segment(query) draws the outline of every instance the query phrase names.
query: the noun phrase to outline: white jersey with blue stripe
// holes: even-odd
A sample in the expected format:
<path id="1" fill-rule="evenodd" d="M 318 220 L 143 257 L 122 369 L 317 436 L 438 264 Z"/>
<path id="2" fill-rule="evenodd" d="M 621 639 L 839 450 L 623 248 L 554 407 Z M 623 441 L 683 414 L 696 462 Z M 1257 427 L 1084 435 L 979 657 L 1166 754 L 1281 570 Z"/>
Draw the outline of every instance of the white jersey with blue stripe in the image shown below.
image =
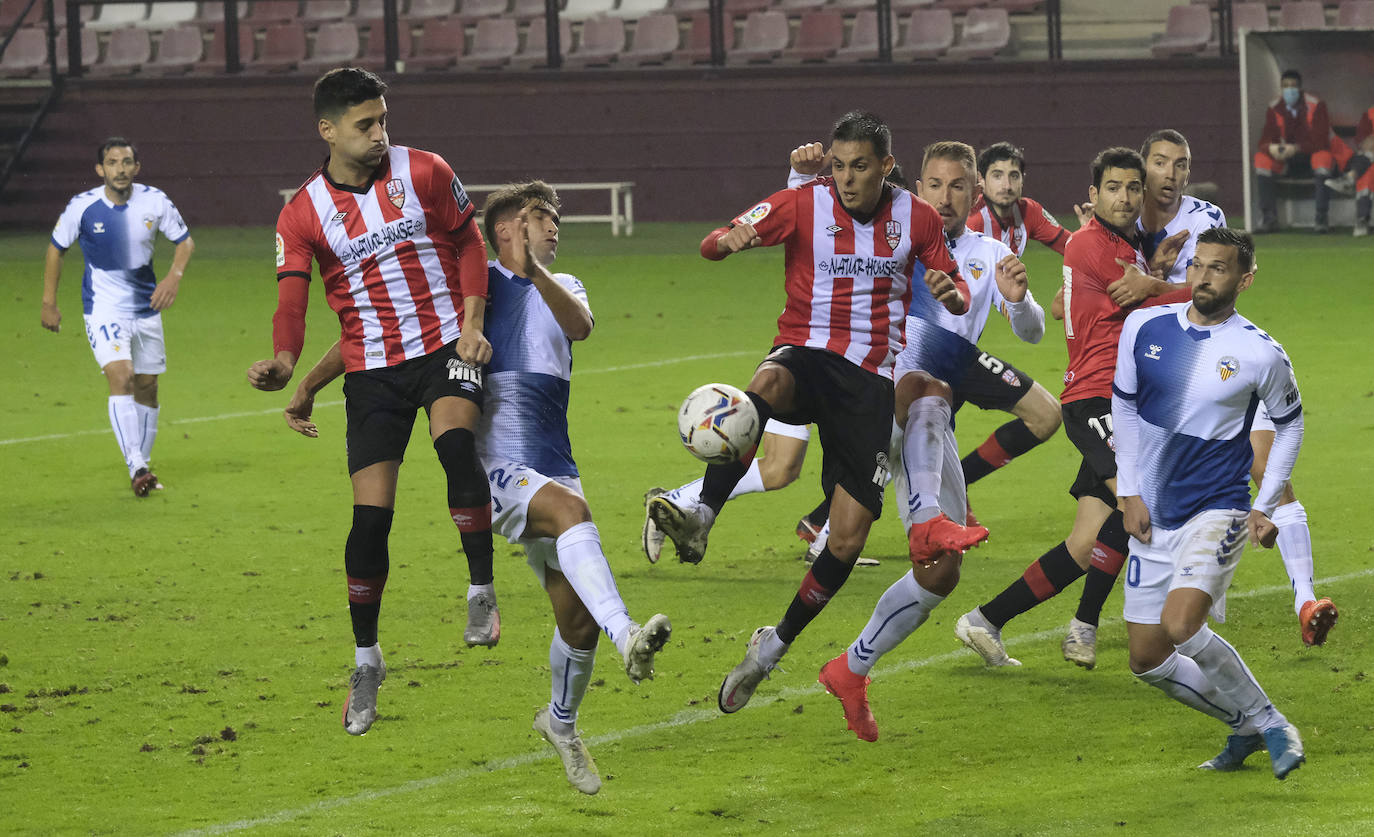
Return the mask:
<path id="1" fill-rule="evenodd" d="M 532 281 L 508 270 L 496 261 L 489 261 L 489 295 L 484 332 L 492 347 L 492 358 L 487 367 L 485 403 L 478 440 L 479 454 L 483 457 L 516 461 L 550 477 L 578 477 L 578 472 L 572 453 L 567 421 L 572 367 L 571 343 Z M 587 306 L 587 293 L 579 279 L 559 272 L 552 276 Z"/>
<path id="2" fill-rule="evenodd" d="M 1249 435 L 1257 407 L 1263 402 L 1278 426 L 1292 421 L 1301 415 L 1301 400 L 1291 364 L 1281 345 L 1238 313 L 1215 326 L 1198 326 L 1187 319 L 1188 302 L 1138 309 L 1127 317 L 1120 342 L 1112 396 L 1132 403 L 1139 423 L 1131 462 L 1122 447 L 1118 447 L 1118 489 L 1125 496 L 1140 495 L 1157 526 L 1172 530 L 1206 509 L 1250 509 L 1249 473 L 1253 457 Z M 1117 427 L 1118 446 L 1122 445 L 1122 428 Z"/>
<path id="3" fill-rule="evenodd" d="M 923 281 L 918 281 L 925 269 L 919 265 L 913 276 L 912 300 L 906 321 L 905 345 L 897 360 L 898 367 L 919 369 L 947 382 L 955 381 L 971 357 L 977 355 L 976 345 L 993 310 L 1001 310 L 1006 303 L 995 281 L 997 264 L 1012 251 L 998 239 L 965 228 L 960 236 L 947 239 L 950 251 L 968 285 L 971 297 L 967 312 L 962 315 L 952 314 L 934 298 Z"/>
<path id="4" fill-rule="evenodd" d="M 52 232 L 51 243 L 63 252 L 79 241 L 85 262 L 82 290 L 83 313 L 91 314 L 95 305 L 111 310 L 147 316 L 153 314 L 150 297 L 158 282 L 152 263 L 155 239 L 158 231 L 175 244 L 188 238 L 189 232 L 178 210 L 160 189 L 137 183 L 132 186 L 130 198 L 125 204 L 115 205 L 105 195 L 103 185 L 80 194 L 71 199 Z"/>
<path id="5" fill-rule="evenodd" d="M 1186 229 L 1190 234 L 1165 279 L 1178 285 L 1187 281 L 1186 271 L 1195 254 L 1198 235 L 1207 230 L 1226 226 L 1226 219 L 1221 209 L 1213 204 L 1195 197 L 1184 195 L 1176 214 L 1161 231 L 1152 234 L 1145 231 L 1142 220 L 1137 220 L 1137 228 L 1141 234 L 1142 250 L 1148 260 L 1152 258 L 1158 245 L 1166 238 Z"/>

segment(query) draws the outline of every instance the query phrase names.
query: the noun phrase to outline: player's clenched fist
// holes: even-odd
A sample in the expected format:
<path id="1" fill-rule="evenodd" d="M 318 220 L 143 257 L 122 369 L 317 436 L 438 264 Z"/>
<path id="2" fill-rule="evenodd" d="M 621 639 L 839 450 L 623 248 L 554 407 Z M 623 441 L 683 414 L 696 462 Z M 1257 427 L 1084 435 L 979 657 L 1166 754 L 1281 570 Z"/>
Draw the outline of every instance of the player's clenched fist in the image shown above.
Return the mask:
<path id="1" fill-rule="evenodd" d="M 1007 301 L 1013 303 L 1021 302 L 1025 298 L 1028 282 L 1028 276 L 1026 266 L 1013 254 L 1008 254 L 998 262 L 996 272 L 996 280 L 999 290 Z"/>
<path id="2" fill-rule="evenodd" d="M 248 380 L 253 387 L 265 391 L 276 391 L 282 389 L 291 378 L 294 368 L 278 358 L 255 362 L 249 369 L 247 373 Z"/>
<path id="3" fill-rule="evenodd" d="M 735 253 L 760 245 L 762 241 L 752 224 L 742 224 L 734 227 L 717 239 L 716 245 L 719 252 L 725 254 Z"/>
<path id="4" fill-rule="evenodd" d="M 933 297 L 952 313 L 959 314 L 963 313 L 966 307 L 965 300 L 951 277 L 944 271 L 929 269 L 924 276 L 924 280 Z"/>
<path id="5" fill-rule="evenodd" d="M 812 142 L 798 147 L 791 152 L 790 163 L 792 169 L 803 175 L 817 175 L 829 164 L 830 158 L 822 143 Z"/>

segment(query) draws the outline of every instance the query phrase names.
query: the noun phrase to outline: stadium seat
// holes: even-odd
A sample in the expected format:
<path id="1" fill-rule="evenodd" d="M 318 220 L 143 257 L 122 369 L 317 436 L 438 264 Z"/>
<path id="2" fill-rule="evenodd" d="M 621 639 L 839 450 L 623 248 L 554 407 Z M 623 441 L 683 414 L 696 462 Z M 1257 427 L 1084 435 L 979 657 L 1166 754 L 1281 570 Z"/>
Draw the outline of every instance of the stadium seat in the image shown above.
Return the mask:
<path id="1" fill-rule="evenodd" d="M 546 17 L 547 7 L 545 0 L 514 0 L 510 15 L 520 22 L 528 22 L 536 18 Z M 561 1 L 559 5 L 561 15 L 563 5 Z"/>
<path id="2" fill-rule="evenodd" d="M 0 61 L 0 78 L 21 78 L 34 75 L 47 66 L 46 30 L 36 27 L 27 27 L 16 32 Z"/>
<path id="3" fill-rule="evenodd" d="M 827 4 L 827 0 L 780 0 L 775 7 L 784 11 L 790 15 L 798 15 L 806 11 L 823 7 Z M 844 3 L 837 2 L 835 7 L 840 7 Z M 871 6 L 872 2 L 866 2 L 862 5 Z"/>
<path id="4" fill-rule="evenodd" d="M 634 29 L 633 46 L 622 54 L 621 63 L 634 65 L 661 64 L 671 59 L 681 40 L 677 18 L 670 13 L 662 12 L 640 17 Z"/>
<path id="5" fill-rule="evenodd" d="M 515 54 L 519 46 L 519 38 L 516 20 L 509 18 L 490 18 L 479 21 L 476 27 L 471 50 L 456 61 L 459 67 L 470 69 L 482 69 L 499 68 L 505 66 Z"/>
<path id="6" fill-rule="evenodd" d="M 873 8 L 858 11 L 854 19 L 849 44 L 836 52 L 836 59 L 842 61 L 877 61 L 879 51 L 878 38 L 877 13 Z M 899 30 L 895 14 L 890 27 L 894 48 L 897 44 Z"/>
<path id="7" fill-rule="evenodd" d="M 197 20 L 205 23 L 212 24 L 222 23 L 224 19 L 224 4 L 216 0 L 200 3 Z M 244 10 L 241 4 L 238 8 L 239 17 L 242 18 Z"/>
<path id="8" fill-rule="evenodd" d="M 104 3 L 99 7 L 100 11 L 98 16 L 84 25 L 97 31 L 112 31 L 123 27 L 140 23 L 148 17 L 148 4 L 136 3 Z M 65 21 L 65 11 L 58 11 L 59 17 Z"/>
<path id="9" fill-rule="evenodd" d="M 353 19 L 360 24 L 368 24 L 384 19 L 384 0 L 358 0 L 354 12 Z M 404 0 L 397 0 L 397 8 L 398 16 L 407 16 L 408 12 Z"/>
<path id="10" fill-rule="evenodd" d="M 240 19 L 244 20 L 255 26 L 264 26 L 276 23 L 293 21 L 298 19 L 300 14 L 299 5 L 295 0 L 258 0 L 250 4 L 247 16 L 243 15 L 241 4 L 239 8 Z"/>
<path id="11" fill-rule="evenodd" d="M 148 30 L 130 26 L 113 31 L 110 35 L 103 59 L 91 66 L 91 74 L 100 76 L 127 75 L 136 72 L 140 66 L 151 61 L 152 55 L 152 43 Z"/>
<path id="12" fill-rule="evenodd" d="M 801 18 L 795 43 L 783 52 L 783 59 L 805 62 L 824 61 L 833 57 L 844 44 L 844 19 L 842 13 L 836 10 L 813 10 L 805 13 Z"/>
<path id="13" fill-rule="evenodd" d="M 192 71 L 196 73 L 223 73 L 225 69 L 225 49 L 224 28 L 222 23 L 212 27 L 212 35 L 203 60 L 194 65 Z M 252 28 L 241 24 L 238 29 L 239 53 L 240 64 L 245 64 L 253 58 L 255 49 L 254 34 Z"/>
<path id="14" fill-rule="evenodd" d="M 1320 0 L 1290 0 L 1280 5 L 1277 29 L 1322 29 L 1326 27 L 1325 10 Z"/>
<path id="15" fill-rule="evenodd" d="M 511 58 L 510 62 L 513 67 L 524 69 L 548 66 L 547 59 L 548 48 L 546 18 L 540 17 L 531 21 L 527 29 L 524 47 Z M 571 21 L 560 15 L 559 22 L 559 53 L 565 60 L 573 46 L 573 35 Z"/>
<path id="16" fill-rule="evenodd" d="M 144 72 L 160 75 L 174 75 L 188 72 L 199 62 L 203 60 L 205 51 L 204 35 L 200 27 L 192 24 L 186 24 L 164 32 L 159 42 L 156 59 L 144 66 Z"/>
<path id="17" fill-rule="evenodd" d="M 349 17 L 352 13 L 352 0 L 306 0 L 302 5 L 303 12 L 302 17 L 307 23 L 319 23 L 333 21 L 341 21 Z"/>
<path id="18" fill-rule="evenodd" d="M 903 29 L 901 44 L 893 48 L 893 60 L 904 62 L 923 59 L 934 59 L 940 57 L 952 46 L 954 39 L 953 17 L 950 11 L 944 8 L 918 9 L 910 14 Z"/>
<path id="19" fill-rule="evenodd" d="M 648 15 L 662 12 L 668 8 L 668 0 L 621 0 L 619 6 L 608 14 L 628 20 L 638 20 Z"/>
<path id="20" fill-rule="evenodd" d="M 99 58 L 100 46 L 98 36 L 95 32 L 83 26 L 80 37 L 81 53 L 81 65 L 84 70 L 89 69 Z M 67 33 L 65 27 L 57 33 L 55 47 L 59 72 L 68 72 L 68 54 Z"/>
<path id="21" fill-rule="evenodd" d="M 148 16 L 140 25 L 159 31 L 172 29 L 197 20 L 197 3 L 184 2 L 151 2 Z"/>
<path id="22" fill-rule="evenodd" d="M 319 75 L 335 67 L 350 65 L 359 57 L 361 51 L 359 34 L 356 24 L 348 21 L 335 21 L 321 25 L 317 31 L 311 57 L 299 63 L 300 71 L 313 75 Z"/>
<path id="23" fill-rule="evenodd" d="M 1253 31 L 1269 31 L 1270 23 L 1268 8 L 1264 2 L 1237 2 L 1232 5 L 1232 27 L 1234 32 L 1243 28 Z"/>
<path id="24" fill-rule="evenodd" d="M 460 0 L 457 12 L 458 17 L 464 21 L 474 24 L 480 19 L 502 15 L 508 10 L 509 0 Z"/>
<path id="25" fill-rule="evenodd" d="M 243 61 L 245 73 L 262 74 L 291 72 L 302 62 L 306 60 L 307 43 L 304 25 L 299 22 L 284 22 L 267 28 L 265 34 L 261 52 L 255 59 Z"/>
<path id="26" fill-rule="evenodd" d="M 752 12 L 765 10 L 771 7 L 773 0 L 724 0 L 724 12 L 727 19 L 733 16 L 746 16 Z"/>
<path id="27" fill-rule="evenodd" d="M 988 59 L 1007 47 L 1010 41 L 1010 28 L 1008 11 L 1000 8 L 990 9 L 970 9 L 966 15 L 959 43 L 953 46 L 947 51 L 946 56 L 953 59 Z"/>
<path id="28" fill-rule="evenodd" d="M 1374 0 L 1343 0 L 1338 8 L 1337 25 L 1343 27 L 1374 28 Z"/>
<path id="29" fill-rule="evenodd" d="M 412 57 L 407 60 L 407 69 L 439 70 L 451 68 L 465 52 L 465 27 L 463 21 L 455 19 L 444 20 L 432 19 L 424 22 L 420 32 L 418 47 Z M 380 36 L 381 26 L 377 24 L 372 31 Z"/>
<path id="30" fill-rule="evenodd" d="M 565 65 L 570 67 L 589 66 L 608 66 L 616 62 L 626 46 L 625 22 L 617 17 L 602 16 L 587 20 L 582 27 L 580 40 L 575 48 L 566 54 Z"/>
<path id="31" fill-rule="evenodd" d="M 1200 53 L 1206 48 L 1212 36 L 1212 18 L 1210 8 L 1198 5 L 1180 5 L 1170 8 L 1164 33 L 1152 46 L 1152 51 L 1155 57 L 1164 57 Z"/>
<path id="32" fill-rule="evenodd" d="M 710 18 L 705 12 L 692 16 L 685 45 L 673 53 L 673 62 L 684 64 L 696 64 L 709 63 L 711 59 L 710 28 Z M 723 46 L 727 53 L 733 46 L 735 38 L 735 28 L 727 22 L 723 32 Z"/>
<path id="33" fill-rule="evenodd" d="M 779 56 L 789 43 L 790 31 L 786 15 L 782 11 L 768 10 L 751 12 L 746 19 L 740 42 L 736 48 L 728 52 L 727 61 L 732 64 L 755 63 L 769 63 Z"/>
<path id="34" fill-rule="evenodd" d="M 567 0 L 563 10 L 560 16 L 573 21 L 578 21 L 609 13 L 615 6 L 616 0 Z"/>
<path id="35" fill-rule="evenodd" d="M 355 62 L 357 66 L 376 71 L 385 70 L 385 46 L 384 23 L 378 19 L 368 23 L 366 44 L 362 56 Z M 411 27 L 401 20 L 398 29 L 398 60 L 409 61 L 412 54 L 413 42 Z"/>

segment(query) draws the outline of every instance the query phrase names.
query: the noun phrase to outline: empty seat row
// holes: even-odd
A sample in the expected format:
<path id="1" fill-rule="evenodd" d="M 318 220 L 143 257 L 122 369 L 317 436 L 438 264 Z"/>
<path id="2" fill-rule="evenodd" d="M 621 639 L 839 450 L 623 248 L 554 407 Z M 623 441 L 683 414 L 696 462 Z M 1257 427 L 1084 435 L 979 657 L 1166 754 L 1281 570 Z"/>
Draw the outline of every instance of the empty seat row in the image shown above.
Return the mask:
<path id="1" fill-rule="evenodd" d="M 1216 48 L 1212 10 L 1204 5 L 1191 4 L 1171 7 L 1167 18 L 1165 31 L 1151 48 L 1156 57 L 1195 54 Z M 1327 27 L 1326 12 L 1320 0 L 1290 0 L 1279 7 L 1277 22 L 1271 25 L 1269 10 L 1264 2 L 1237 2 L 1232 4 L 1232 30 L 1268 31 L 1272 28 L 1285 29 L 1322 29 Z M 1335 26 L 1374 28 L 1374 0 L 1342 0 L 1337 9 Z"/>

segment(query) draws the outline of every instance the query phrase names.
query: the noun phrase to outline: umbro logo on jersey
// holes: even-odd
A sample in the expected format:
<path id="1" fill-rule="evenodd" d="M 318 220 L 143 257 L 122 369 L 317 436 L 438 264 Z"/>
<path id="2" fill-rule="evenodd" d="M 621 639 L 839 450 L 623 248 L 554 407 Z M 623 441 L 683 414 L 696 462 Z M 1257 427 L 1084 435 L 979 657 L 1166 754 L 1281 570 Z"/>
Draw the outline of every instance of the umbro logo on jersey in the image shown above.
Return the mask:
<path id="1" fill-rule="evenodd" d="M 386 192 L 389 199 L 396 209 L 402 209 L 406 200 L 406 192 L 404 182 L 398 178 L 393 178 L 386 183 Z"/>
<path id="2" fill-rule="evenodd" d="M 1226 381 L 1238 371 L 1239 365 L 1237 358 L 1227 356 L 1218 361 L 1217 368 L 1219 374 L 1222 381 Z"/>
<path id="3" fill-rule="evenodd" d="M 1149 359 L 1158 360 L 1161 358 L 1159 353 L 1163 350 L 1162 346 L 1152 344 L 1149 346 L 1149 350 L 1146 354 L 1145 357 Z"/>
<path id="4" fill-rule="evenodd" d="M 889 248 L 895 250 L 901 242 L 902 232 L 902 226 L 900 222 L 895 220 L 888 220 L 885 225 L 885 232 L 886 242 Z"/>
<path id="5" fill-rule="evenodd" d="M 347 215 L 347 211 L 340 211 L 333 216 L 331 220 L 336 223 L 341 222 L 345 219 Z"/>
<path id="6" fill-rule="evenodd" d="M 826 228 L 826 231 L 833 237 L 842 232 L 844 228 L 840 226 L 836 225 L 831 225 Z"/>

